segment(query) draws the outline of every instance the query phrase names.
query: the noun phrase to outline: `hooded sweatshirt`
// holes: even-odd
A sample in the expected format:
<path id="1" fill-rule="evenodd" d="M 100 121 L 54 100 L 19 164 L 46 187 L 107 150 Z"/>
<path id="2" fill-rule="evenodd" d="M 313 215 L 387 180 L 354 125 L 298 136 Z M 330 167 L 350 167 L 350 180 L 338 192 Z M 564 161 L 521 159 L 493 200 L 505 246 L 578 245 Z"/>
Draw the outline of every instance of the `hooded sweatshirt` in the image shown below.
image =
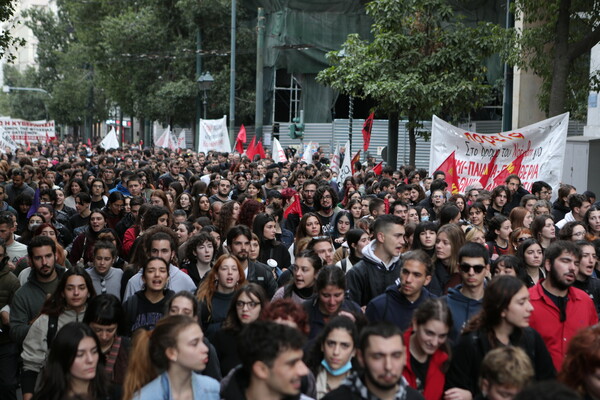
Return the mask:
<path id="1" fill-rule="evenodd" d="M 422 303 L 428 299 L 437 297 L 424 288 L 422 288 L 422 292 L 417 300 L 411 303 L 400 291 L 400 284 L 395 284 L 388 287 L 384 293 L 376 297 L 368 303 L 365 314 L 370 322 L 387 321 L 397 326 L 403 331 L 409 328 L 412 318 L 414 312 Z"/>
<path id="2" fill-rule="evenodd" d="M 449 338 L 453 341 L 455 341 L 466 324 L 471 318 L 480 312 L 482 305 L 482 299 L 476 300 L 464 296 L 460 291 L 463 285 L 459 285 L 454 288 L 450 288 L 447 295 L 442 298 L 446 301 L 448 306 L 451 311 L 454 324 L 449 333 Z"/>
<path id="3" fill-rule="evenodd" d="M 350 298 L 361 306 L 365 306 L 375 297 L 383 293 L 387 287 L 394 284 L 399 277 L 399 273 L 401 264 L 401 256 L 394 256 L 387 265 L 375 255 L 376 240 L 373 240 L 371 243 L 363 248 L 363 259 L 347 272 L 346 276 Z"/>

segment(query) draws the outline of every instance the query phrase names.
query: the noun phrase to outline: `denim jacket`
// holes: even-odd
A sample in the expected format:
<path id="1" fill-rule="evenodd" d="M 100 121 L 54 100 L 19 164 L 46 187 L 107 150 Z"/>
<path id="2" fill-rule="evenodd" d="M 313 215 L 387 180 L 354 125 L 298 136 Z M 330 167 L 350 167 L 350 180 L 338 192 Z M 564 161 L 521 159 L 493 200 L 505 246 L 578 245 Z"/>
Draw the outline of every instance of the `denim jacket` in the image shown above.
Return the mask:
<path id="1" fill-rule="evenodd" d="M 169 377 L 167 372 L 165 372 L 143 387 L 134 397 L 135 400 L 172 400 L 173 398 L 170 389 Z M 192 381 L 193 399 L 211 400 L 219 400 L 220 398 L 219 392 L 220 388 L 219 382 L 212 378 L 192 372 Z"/>

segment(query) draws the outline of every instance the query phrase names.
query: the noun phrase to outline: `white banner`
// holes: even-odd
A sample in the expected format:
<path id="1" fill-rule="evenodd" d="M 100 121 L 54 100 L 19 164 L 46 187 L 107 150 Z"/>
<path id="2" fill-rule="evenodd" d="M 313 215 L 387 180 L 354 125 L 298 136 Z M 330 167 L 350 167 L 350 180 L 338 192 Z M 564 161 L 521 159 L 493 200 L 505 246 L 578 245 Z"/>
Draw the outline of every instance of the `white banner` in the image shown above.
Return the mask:
<path id="1" fill-rule="evenodd" d="M 101 147 L 106 150 L 113 149 L 117 149 L 120 147 L 118 139 L 114 127 L 109 131 L 109 132 L 103 139 L 100 144 L 100 148 Z"/>
<path id="2" fill-rule="evenodd" d="M 281 162 L 284 163 L 288 161 L 284 151 L 279 141 L 275 138 L 273 138 L 272 143 L 272 157 L 275 163 Z"/>
<path id="3" fill-rule="evenodd" d="M 201 119 L 200 122 L 199 131 L 198 152 L 206 152 L 212 150 L 222 152 L 231 152 L 231 146 L 226 122 L 227 117 L 225 115 L 223 118 L 215 120 L 208 120 Z"/>
<path id="4" fill-rule="evenodd" d="M 177 138 L 177 146 L 178 148 L 183 150 L 186 149 L 186 130 L 184 129 L 182 129 L 179 134 Z"/>
<path id="5" fill-rule="evenodd" d="M 352 171 L 351 160 L 352 156 L 350 152 L 350 141 L 348 140 L 345 146 L 345 156 L 342 162 L 342 166 L 339 172 L 337 183 L 338 182 L 339 189 L 343 191 L 344 180 L 348 177 L 352 175 Z"/>
<path id="6" fill-rule="evenodd" d="M 513 131 L 491 134 L 484 134 L 466 131 L 451 125 L 434 115 L 432 122 L 431 147 L 431 155 L 429 169 L 431 175 L 455 151 L 455 168 L 458 178 L 458 189 L 462 193 L 468 185 L 478 182 L 495 154 L 499 153 L 491 169 L 488 185 L 493 183 L 495 177 L 509 164 L 525 152 L 522 163 L 518 174 L 525 189 L 530 190 L 532 182 L 539 181 L 545 181 L 557 191 L 562 174 L 569 118 L 570 114 L 566 113 Z"/>
<path id="7" fill-rule="evenodd" d="M 55 125 L 54 121 L 29 121 L 7 117 L 0 117 L 0 137 L 6 133 L 16 145 L 23 145 L 41 143 L 47 143 L 56 139 L 55 129 Z"/>

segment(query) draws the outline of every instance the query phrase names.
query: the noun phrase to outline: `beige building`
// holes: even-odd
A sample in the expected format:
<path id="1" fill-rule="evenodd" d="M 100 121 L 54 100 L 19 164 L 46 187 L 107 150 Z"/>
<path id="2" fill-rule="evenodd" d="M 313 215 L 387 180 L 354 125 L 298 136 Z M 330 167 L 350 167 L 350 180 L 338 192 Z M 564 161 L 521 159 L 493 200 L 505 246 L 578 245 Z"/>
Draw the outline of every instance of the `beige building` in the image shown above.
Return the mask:
<path id="1" fill-rule="evenodd" d="M 23 11 L 33 7 L 46 8 L 55 12 L 57 11 L 56 0 L 18 0 L 16 3 L 15 12 L 12 20 L 3 24 L 2 27 L 3 30 L 10 30 L 14 38 L 21 38 L 25 40 L 25 45 L 21 47 L 10 49 L 10 53 L 16 57 L 11 64 L 16 66 L 20 71 L 24 71 L 29 66 L 37 66 L 36 60 L 37 40 L 30 29 L 25 24 L 22 15 Z M 0 68 L 0 80 L 3 81 L 3 67 L 7 60 L 3 59 L 0 62 L 2 68 Z"/>

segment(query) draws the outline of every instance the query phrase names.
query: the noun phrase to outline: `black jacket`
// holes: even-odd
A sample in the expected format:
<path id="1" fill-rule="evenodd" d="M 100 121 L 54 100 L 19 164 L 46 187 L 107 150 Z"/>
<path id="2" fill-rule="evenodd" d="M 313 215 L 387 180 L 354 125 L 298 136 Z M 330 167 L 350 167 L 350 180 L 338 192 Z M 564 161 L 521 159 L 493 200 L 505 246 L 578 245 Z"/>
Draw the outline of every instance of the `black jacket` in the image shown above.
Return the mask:
<path id="1" fill-rule="evenodd" d="M 475 396 L 480 393 L 478 382 L 481 362 L 486 354 L 493 348 L 488 338 L 487 331 L 479 330 L 461 335 L 452 353 L 452 358 L 449 369 L 446 375 L 446 389 L 457 387 L 468 390 Z M 551 357 L 541 336 L 531 327 L 523 329 L 517 329 L 510 337 L 510 343 L 523 349 L 531 359 L 537 381 L 553 379 L 556 374 Z"/>
<path id="2" fill-rule="evenodd" d="M 364 248 L 363 253 L 363 259 L 351 268 L 346 275 L 347 282 L 350 298 L 361 306 L 365 306 L 375 297 L 385 292 L 387 287 L 396 283 L 399 278 L 399 274 L 401 266 L 401 258 L 398 258 L 388 269 L 379 261 L 373 258 L 372 248 L 375 244 L 371 243 Z"/>
<path id="3" fill-rule="evenodd" d="M 269 299 L 271 299 L 275 293 L 277 289 L 277 283 L 270 268 L 266 265 L 262 263 L 258 262 L 253 262 L 248 259 L 248 272 L 246 278 L 248 282 L 255 283 L 261 286 L 265 291 Z"/>

